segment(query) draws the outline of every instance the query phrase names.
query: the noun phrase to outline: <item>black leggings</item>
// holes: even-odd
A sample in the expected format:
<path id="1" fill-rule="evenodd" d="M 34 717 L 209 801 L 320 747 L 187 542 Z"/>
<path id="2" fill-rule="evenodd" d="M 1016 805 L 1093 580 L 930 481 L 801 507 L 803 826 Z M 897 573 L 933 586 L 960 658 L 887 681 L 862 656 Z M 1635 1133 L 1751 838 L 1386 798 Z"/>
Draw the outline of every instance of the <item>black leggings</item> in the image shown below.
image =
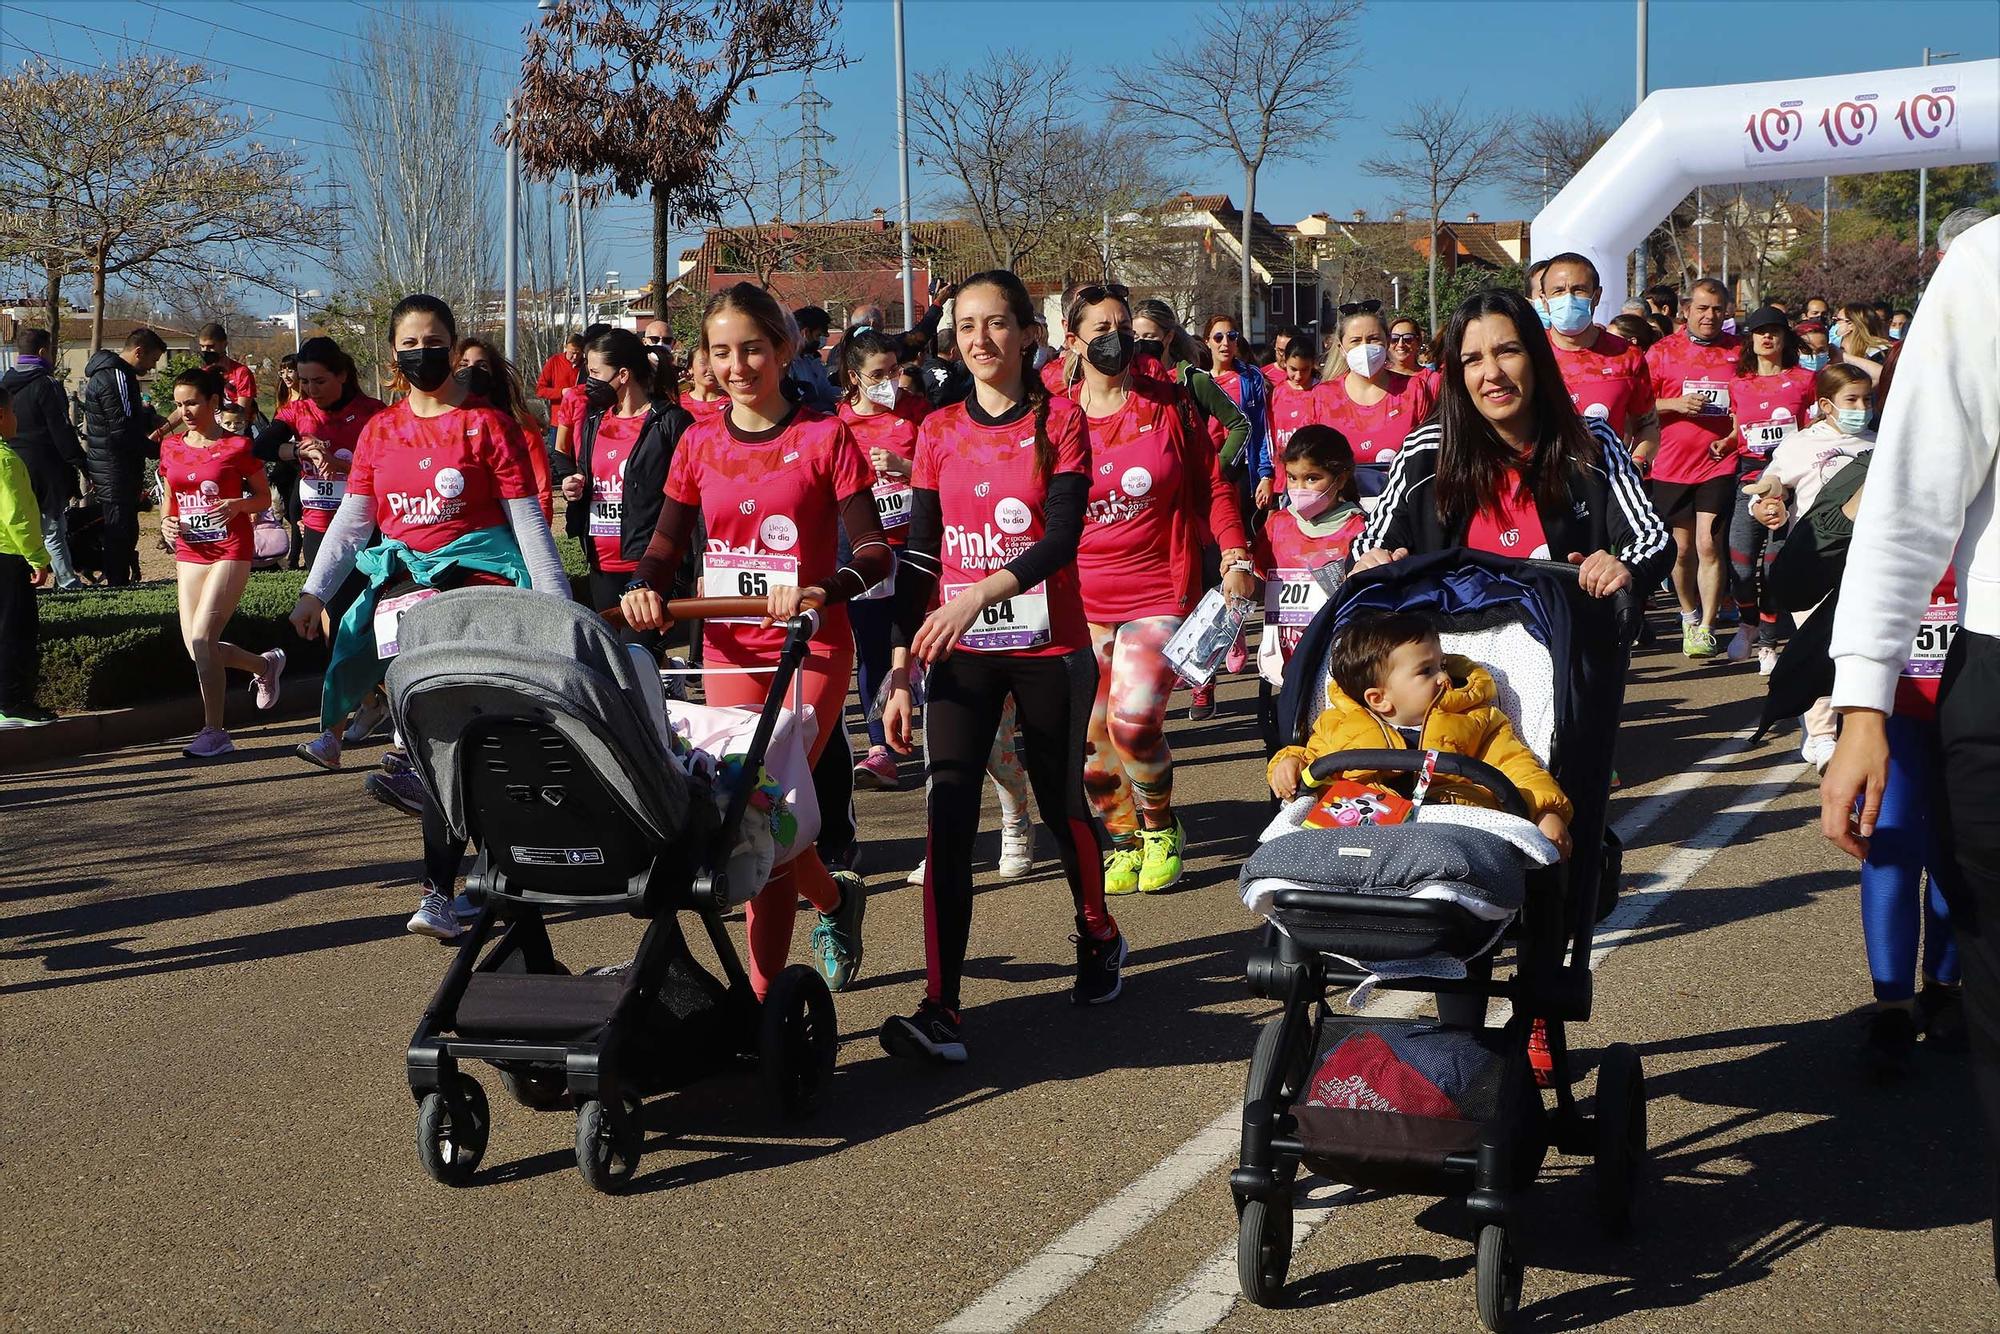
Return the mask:
<path id="1" fill-rule="evenodd" d="M 929 998 L 956 1011 L 970 930 L 974 889 L 971 865 L 988 760 L 1006 697 L 1014 698 L 1022 758 L 1038 807 L 1055 840 L 1073 898 L 1079 932 L 1104 940 L 1117 930 L 1104 901 L 1102 836 L 1090 813 L 1083 787 L 1084 742 L 1099 675 L 1095 655 L 1087 646 L 1057 657 L 958 651 L 929 671 L 925 715 L 930 787 L 924 896 Z"/>
<path id="2" fill-rule="evenodd" d="M 435 799 L 426 787 L 421 817 L 422 825 L 424 876 L 429 885 L 450 899 L 455 893 L 455 884 L 467 850 L 468 840 L 454 836 L 447 825 Z"/>

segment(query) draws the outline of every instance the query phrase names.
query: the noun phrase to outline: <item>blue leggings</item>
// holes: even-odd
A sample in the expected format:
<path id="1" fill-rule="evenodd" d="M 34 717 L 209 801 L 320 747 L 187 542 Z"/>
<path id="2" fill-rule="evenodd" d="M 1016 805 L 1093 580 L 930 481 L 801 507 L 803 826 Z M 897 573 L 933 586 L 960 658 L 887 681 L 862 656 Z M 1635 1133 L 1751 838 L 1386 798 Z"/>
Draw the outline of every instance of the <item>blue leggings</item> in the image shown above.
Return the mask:
<path id="1" fill-rule="evenodd" d="M 1886 1003 L 1912 1000 L 1921 920 L 1924 977 L 1943 983 L 1955 983 L 1959 977 L 1957 951 L 1939 882 L 1957 874 L 1951 859 L 1940 857 L 1931 811 L 1934 805 L 1934 776 L 1939 758 L 1936 724 L 1893 715 L 1886 721 L 1890 756 L 1881 810 L 1860 877 L 1864 938 L 1875 998 Z M 1924 885 L 1924 870 L 1931 872 L 1928 887 Z"/>

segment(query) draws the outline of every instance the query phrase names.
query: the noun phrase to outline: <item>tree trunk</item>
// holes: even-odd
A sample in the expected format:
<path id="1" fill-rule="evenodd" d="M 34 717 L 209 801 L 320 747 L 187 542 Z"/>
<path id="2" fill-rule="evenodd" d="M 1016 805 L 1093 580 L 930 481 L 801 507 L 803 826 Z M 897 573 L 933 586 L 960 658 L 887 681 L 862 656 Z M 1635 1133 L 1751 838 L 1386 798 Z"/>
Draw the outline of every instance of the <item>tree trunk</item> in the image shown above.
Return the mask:
<path id="1" fill-rule="evenodd" d="M 107 247 L 101 243 L 95 249 L 92 259 L 92 282 L 93 304 L 89 348 L 92 355 L 102 348 L 106 291 Z"/>
<path id="2" fill-rule="evenodd" d="M 61 296 L 62 268 L 54 262 L 46 262 L 45 267 L 45 302 L 47 314 L 47 326 L 59 354 L 61 345 Z"/>
<path id="3" fill-rule="evenodd" d="M 1254 335 L 1252 320 L 1252 264 L 1251 251 L 1252 219 L 1255 213 L 1257 168 L 1245 163 L 1245 198 L 1241 229 L 1241 265 L 1240 288 L 1241 326 L 1245 339 Z M 1264 336 L 1267 342 L 1271 335 L 1267 329 Z"/>
<path id="4" fill-rule="evenodd" d="M 1427 273 L 1429 328 L 1434 336 L 1439 327 L 1436 282 L 1437 275 L 1440 220 L 1441 211 L 1434 195 L 1430 218 L 1431 222 L 1431 234 L 1428 255 Z"/>
<path id="5" fill-rule="evenodd" d="M 671 262 L 670 213 L 658 182 L 652 186 L 652 272 L 651 276 L 654 318 L 664 321 L 668 320 L 666 304 L 668 288 L 672 279 Z"/>

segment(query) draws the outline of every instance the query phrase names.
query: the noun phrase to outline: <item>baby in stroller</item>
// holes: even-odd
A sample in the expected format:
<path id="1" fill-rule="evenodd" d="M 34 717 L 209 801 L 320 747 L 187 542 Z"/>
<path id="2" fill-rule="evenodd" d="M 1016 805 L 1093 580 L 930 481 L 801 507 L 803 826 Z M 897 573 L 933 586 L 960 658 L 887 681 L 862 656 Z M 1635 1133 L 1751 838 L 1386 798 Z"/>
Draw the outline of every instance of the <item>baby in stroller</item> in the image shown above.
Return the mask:
<path id="1" fill-rule="evenodd" d="M 1477 1232 L 1477 1309 L 1487 1329 L 1506 1329 L 1518 1309 L 1524 1276 L 1510 1237 L 1518 1192 L 1532 1182 L 1549 1150 L 1595 1157 L 1598 1218 L 1610 1233 L 1628 1227 L 1646 1142 L 1643 1073 L 1633 1048 L 1616 1043 L 1598 1056 L 1594 1107 L 1581 1110 L 1565 1025 L 1590 1018 L 1592 933 L 1618 877 L 1618 845 L 1606 826 L 1611 760 L 1636 605 L 1584 595 L 1573 568 L 1454 550 L 1408 558 L 1354 575 L 1309 626 L 1288 668 L 1277 723 L 1290 744 L 1273 756 L 1268 778 L 1280 799 L 1314 787 L 1282 810 L 1241 872 L 1244 900 L 1270 923 L 1247 968 L 1252 992 L 1283 1003 L 1259 1035 L 1246 1084 L 1240 1163 L 1229 1179 L 1239 1216 L 1239 1286 L 1254 1304 L 1277 1304 L 1291 1260 L 1293 1199 L 1301 1166 L 1340 1184 L 1461 1198 Z M 1434 993 L 1437 1018 L 1352 1012 L 1335 994 L 1358 983 L 1381 990 Z"/>

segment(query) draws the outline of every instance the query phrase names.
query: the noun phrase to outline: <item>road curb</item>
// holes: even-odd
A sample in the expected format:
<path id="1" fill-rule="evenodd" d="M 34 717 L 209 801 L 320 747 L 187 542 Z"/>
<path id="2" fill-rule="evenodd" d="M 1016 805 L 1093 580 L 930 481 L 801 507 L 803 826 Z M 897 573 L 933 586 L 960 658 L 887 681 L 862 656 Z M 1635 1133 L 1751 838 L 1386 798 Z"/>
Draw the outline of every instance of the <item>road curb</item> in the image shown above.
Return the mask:
<path id="1" fill-rule="evenodd" d="M 157 742 L 180 736 L 191 736 L 201 726 L 201 706 L 198 694 L 124 708 L 63 716 L 47 727 L 0 730 L 0 768 L 11 768 L 50 760 L 65 759 L 132 745 Z M 278 705 L 270 711 L 257 710 L 251 692 L 243 687 L 241 678 L 233 675 L 224 714 L 226 726 L 245 726 L 258 722 L 316 717 L 320 701 L 322 679 L 320 675 L 286 677 Z"/>

